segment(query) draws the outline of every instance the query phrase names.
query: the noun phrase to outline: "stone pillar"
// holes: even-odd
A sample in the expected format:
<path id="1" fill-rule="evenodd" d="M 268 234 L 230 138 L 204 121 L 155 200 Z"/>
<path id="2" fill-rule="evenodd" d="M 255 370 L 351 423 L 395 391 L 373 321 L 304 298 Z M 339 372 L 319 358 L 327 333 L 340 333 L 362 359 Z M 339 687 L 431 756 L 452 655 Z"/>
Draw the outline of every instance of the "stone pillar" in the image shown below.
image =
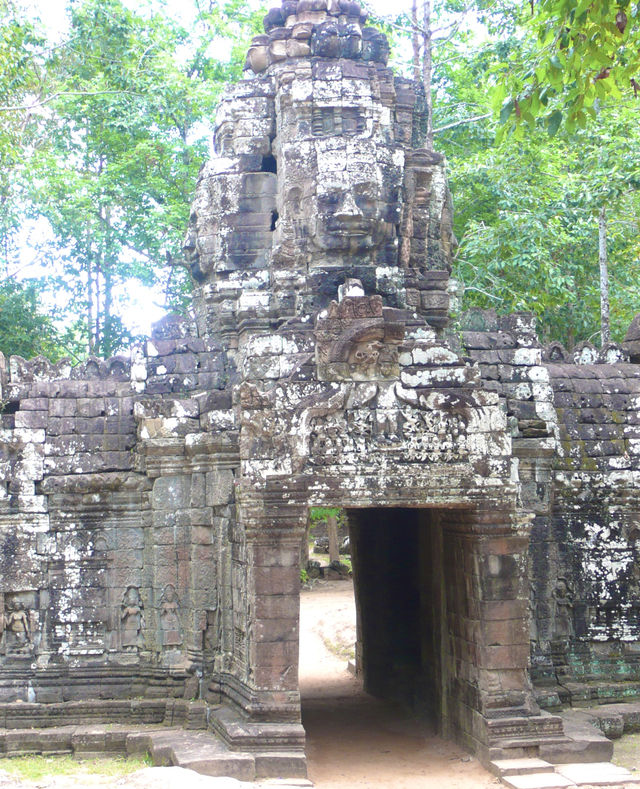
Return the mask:
<path id="1" fill-rule="evenodd" d="M 300 721 L 300 700 L 298 686 L 300 547 L 305 535 L 307 506 L 287 499 L 281 490 L 267 493 L 239 485 L 238 496 L 236 536 L 239 541 L 234 550 L 241 562 L 232 561 L 231 578 L 233 613 L 234 658 L 230 665 L 230 676 L 226 682 L 233 699 L 253 721 Z"/>
<path id="2" fill-rule="evenodd" d="M 443 734 L 457 739 L 476 752 L 483 753 L 492 739 L 491 721 L 536 716 L 539 711 L 533 700 L 527 669 L 529 650 L 529 602 L 526 558 L 530 525 L 506 513 L 479 509 L 475 511 L 452 511 L 443 513 L 443 542 L 444 580 L 448 626 L 451 655 L 449 676 L 442 681 L 447 699 L 443 700 Z"/>
<path id="3" fill-rule="evenodd" d="M 298 685 L 299 619 L 300 569 L 299 564 L 300 544 L 305 532 L 297 530 L 284 538 L 273 538 L 267 534 L 253 537 L 247 545 L 248 571 L 247 595 L 250 602 L 248 629 L 250 681 L 258 701 L 254 714 L 259 717 L 266 714 L 270 720 L 300 720 L 300 707 Z"/>

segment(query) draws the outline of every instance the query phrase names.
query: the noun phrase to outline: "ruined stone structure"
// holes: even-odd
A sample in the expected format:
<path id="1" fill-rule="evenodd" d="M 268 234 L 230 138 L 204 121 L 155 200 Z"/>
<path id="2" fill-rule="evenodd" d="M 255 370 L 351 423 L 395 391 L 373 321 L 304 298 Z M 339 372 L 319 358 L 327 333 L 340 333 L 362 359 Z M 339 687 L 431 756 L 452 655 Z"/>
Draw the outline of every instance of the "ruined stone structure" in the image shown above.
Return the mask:
<path id="1" fill-rule="evenodd" d="M 3 406 L 0 439 L 0 724 L 7 727 L 69 721 L 88 698 L 82 720 L 170 721 L 214 730 L 235 749 L 271 751 L 274 772 L 304 770 L 297 670 L 300 550 L 311 506 L 341 506 L 348 513 L 358 613 L 357 665 L 369 692 L 403 701 L 482 757 L 557 752 L 567 740 L 559 717 L 539 710 L 571 701 L 618 698 L 640 690 L 640 327 L 636 318 L 624 347 L 541 348 L 531 316 L 473 312 L 450 324 L 451 207 L 442 157 L 423 148 L 423 102 L 412 81 L 395 77 L 387 66 L 388 43 L 351 0 L 283 0 L 248 51 L 245 77 L 219 104 L 214 157 L 200 173 L 185 248 L 194 283 L 195 321 L 168 317 L 130 358 L 92 359 L 77 367 L 13 357 L 0 368 Z"/>

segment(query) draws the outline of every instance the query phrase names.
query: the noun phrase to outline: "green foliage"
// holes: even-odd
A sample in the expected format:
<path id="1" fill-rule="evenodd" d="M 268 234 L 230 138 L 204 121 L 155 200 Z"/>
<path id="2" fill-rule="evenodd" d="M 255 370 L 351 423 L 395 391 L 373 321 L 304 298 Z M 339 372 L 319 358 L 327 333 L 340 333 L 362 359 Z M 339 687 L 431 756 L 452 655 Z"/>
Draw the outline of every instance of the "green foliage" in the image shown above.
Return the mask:
<path id="1" fill-rule="evenodd" d="M 53 238 L 40 252 L 55 278 L 59 299 L 65 298 L 68 324 L 83 341 L 87 352 L 108 356 L 133 339 L 123 324 L 121 302 L 126 296 L 127 284 L 134 280 L 163 292 L 166 306 L 181 309 L 187 287 L 181 248 L 198 170 L 207 155 L 211 120 L 220 91 L 227 82 L 239 76 L 242 61 L 238 55 L 257 28 L 260 13 L 249 11 L 241 0 L 212 4 L 210 9 L 194 8 L 194 27 L 189 31 L 152 6 L 134 12 L 117 0 L 84 0 L 71 5 L 69 38 L 54 48 L 17 4 L 1 28 L 0 62 L 11 65 L 0 77 L 0 155 L 11 164 L 0 178 L 0 211 L 5 275 L 17 267 L 17 239 L 25 218 L 45 220 Z M 233 58 L 217 58 L 214 53 L 222 35 L 234 37 Z"/>
<path id="2" fill-rule="evenodd" d="M 309 513 L 309 531 L 311 534 L 316 526 L 321 523 L 325 523 L 329 517 L 335 517 L 337 523 L 338 529 L 342 529 L 346 527 L 346 514 L 344 509 L 336 507 L 311 507 Z"/>
<path id="3" fill-rule="evenodd" d="M 639 305 L 638 228 L 640 206 L 638 202 L 640 132 L 634 100 L 600 107 L 596 120 L 586 129 L 576 128 L 571 134 L 563 124 L 552 139 L 544 126 L 535 123 L 527 134 L 496 135 L 498 124 L 491 107 L 492 64 L 505 60 L 520 44 L 514 36 L 516 29 L 513 12 L 486 16 L 487 34 L 478 47 L 473 35 L 458 35 L 439 51 L 440 64 L 434 70 L 434 109 L 435 147 L 447 155 L 454 206 L 454 229 L 459 242 L 453 274 L 466 285 L 464 306 L 492 307 L 503 313 L 515 310 L 529 310 L 535 312 L 543 339 L 558 339 L 569 344 L 595 336 L 599 330 L 598 211 L 605 204 L 610 218 L 609 241 L 613 339 L 621 339 Z"/>
<path id="4" fill-rule="evenodd" d="M 55 360 L 62 355 L 61 341 L 55 328 L 51 317 L 42 313 L 39 307 L 39 291 L 37 283 L 30 281 L 19 282 L 10 279 L 0 282 L 0 352 L 7 356 L 15 354 L 27 358 L 39 355 L 43 355 Z"/>
<path id="5" fill-rule="evenodd" d="M 39 144 L 38 130 L 41 123 L 32 111 L 19 108 L 33 105 L 48 87 L 47 75 L 43 67 L 45 39 L 33 23 L 23 18 L 12 0 L 0 0 L 0 276 L 4 276 L 17 265 L 19 254 L 19 233 L 24 216 L 23 199 L 26 178 L 25 165 L 29 152 Z"/>
<path id="6" fill-rule="evenodd" d="M 343 511 L 341 508 L 333 507 L 312 507 L 310 510 L 310 520 L 312 524 L 319 522 L 325 522 L 330 517 L 335 517 L 338 519 L 343 515 Z"/>
<path id="7" fill-rule="evenodd" d="M 640 3 L 626 0 L 539 0 L 535 4 L 532 0 L 529 12 L 524 5 L 519 9 L 522 37 L 520 43 L 504 61 L 494 67 L 499 80 L 494 96 L 494 107 L 501 108 L 500 121 L 521 134 L 523 125 L 533 128 L 537 118 L 542 118 L 550 135 L 555 134 L 563 122 L 569 132 L 586 127 L 588 120 L 596 117 L 598 104 L 606 100 L 618 100 L 625 96 L 638 96 L 640 89 Z"/>
<path id="8" fill-rule="evenodd" d="M 145 19 L 126 9 L 118 0 L 87 1 L 71 8 L 71 46 L 58 50 L 50 67 L 57 72 L 60 96 L 50 103 L 57 114 L 50 126 L 50 144 L 33 158 L 32 207 L 48 220 L 56 238 L 49 252 L 63 264 L 60 286 L 68 292 L 70 311 L 83 316 L 81 326 L 89 351 L 106 357 L 131 340 L 114 307 L 114 291 L 133 278 L 149 286 L 160 282 L 168 290 L 169 264 L 180 257 L 180 239 L 187 221 L 189 199 L 199 166 L 207 151 L 203 141 L 188 142 L 189 131 L 214 107 L 198 90 L 190 90 L 189 75 L 172 61 L 173 50 L 185 41 L 187 33 L 155 15 Z"/>
<path id="9" fill-rule="evenodd" d="M 522 143 L 510 137 L 497 146 L 463 153 L 452 151 L 452 184 L 456 207 L 456 231 L 461 242 L 456 261 L 456 275 L 466 284 L 466 304 L 495 308 L 499 311 L 530 310 L 537 314 L 543 339 L 558 339 L 569 344 L 595 336 L 599 328 L 598 233 L 597 214 L 603 204 L 614 221 L 610 224 L 609 245 L 613 336 L 620 341 L 639 303 L 638 231 L 640 218 L 638 132 L 634 117 L 620 106 L 605 113 L 597 127 L 549 140 L 544 131 L 532 132 Z"/>

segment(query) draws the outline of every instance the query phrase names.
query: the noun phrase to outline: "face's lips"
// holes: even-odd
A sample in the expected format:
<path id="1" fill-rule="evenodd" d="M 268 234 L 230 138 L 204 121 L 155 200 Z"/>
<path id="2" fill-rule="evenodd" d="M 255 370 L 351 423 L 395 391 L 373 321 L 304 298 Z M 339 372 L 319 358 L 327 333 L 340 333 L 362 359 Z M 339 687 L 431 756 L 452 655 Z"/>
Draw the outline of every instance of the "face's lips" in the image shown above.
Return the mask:
<path id="1" fill-rule="evenodd" d="M 368 235 L 372 233 L 375 226 L 375 222 L 367 222 L 359 218 L 351 220 L 347 219 L 339 219 L 332 217 L 321 227 L 322 231 L 329 233 L 348 233 L 351 235 Z"/>

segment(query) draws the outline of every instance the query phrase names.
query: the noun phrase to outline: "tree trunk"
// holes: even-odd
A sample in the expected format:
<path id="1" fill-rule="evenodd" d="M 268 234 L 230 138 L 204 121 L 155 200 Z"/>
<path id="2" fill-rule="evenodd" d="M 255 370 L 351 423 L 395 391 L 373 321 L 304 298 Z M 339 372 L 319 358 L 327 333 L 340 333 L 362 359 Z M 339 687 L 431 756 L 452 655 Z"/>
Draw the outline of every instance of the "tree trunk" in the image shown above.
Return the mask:
<path id="1" fill-rule="evenodd" d="M 92 256 L 90 251 L 87 256 L 87 285 L 86 296 L 88 347 L 88 352 L 90 356 L 94 353 L 93 315 L 93 275 Z"/>
<path id="2" fill-rule="evenodd" d="M 330 563 L 341 561 L 340 560 L 338 538 L 338 531 L 337 518 L 334 516 L 327 516 L 327 529 L 329 545 L 329 559 Z"/>
<path id="3" fill-rule="evenodd" d="M 431 0 L 424 0 L 423 7 L 423 49 L 422 72 L 422 80 L 425 92 L 425 98 L 427 110 L 427 120 L 426 145 L 429 150 L 433 150 L 433 125 L 432 102 L 432 66 L 431 15 L 432 7 Z"/>
<path id="4" fill-rule="evenodd" d="M 105 248 L 103 268 L 102 272 L 103 278 L 103 299 L 102 332 L 102 354 L 103 358 L 108 358 L 112 355 L 114 348 L 114 337 L 112 313 L 112 303 L 113 299 L 112 292 L 113 287 L 112 276 L 112 244 L 110 218 L 111 218 L 111 206 L 106 206 L 104 210 L 105 232 Z"/>
<path id="5" fill-rule="evenodd" d="M 601 348 L 610 342 L 610 316 L 609 293 L 608 263 L 607 256 L 607 228 L 606 211 L 605 206 L 602 206 L 599 217 L 599 252 L 600 286 L 601 324 Z"/>
<path id="6" fill-rule="evenodd" d="M 421 77 L 420 72 L 420 45 L 417 10 L 417 0 L 412 0 L 411 16 L 412 38 L 413 60 L 413 75 L 414 81 L 419 82 Z"/>
<path id="7" fill-rule="evenodd" d="M 95 284 L 94 288 L 95 292 L 95 312 L 94 335 L 94 353 L 99 356 L 101 355 L 101 306 L 100 302 L 101 298 L 101 287 L 100 278 L 102 267 L 101 261 L 102 253 L 100 253 L 97 258 L 95 268 Z"/>

